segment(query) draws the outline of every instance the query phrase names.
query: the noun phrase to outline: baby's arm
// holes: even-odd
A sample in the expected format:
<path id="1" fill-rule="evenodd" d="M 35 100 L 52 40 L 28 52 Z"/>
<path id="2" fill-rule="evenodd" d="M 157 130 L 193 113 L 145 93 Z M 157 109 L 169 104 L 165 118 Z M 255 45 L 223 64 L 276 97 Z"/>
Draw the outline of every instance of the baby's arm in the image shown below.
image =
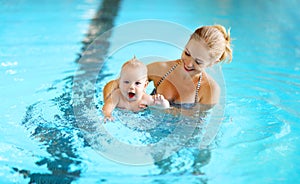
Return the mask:
<path id="1" fill-rule="evenodd" d="M 118 104 L 119 100 L 119 96 L 118 93 L 119 95 L 118 91 L 120 90 L 116 90 L 112 92 L 110 96 L 106 99 L 104 105 L 102 109 L 102 111 L 104 115 L 104 124 L 107 121 L 113 121 L 113 117 L 111 115 L 112 112 Z"/>

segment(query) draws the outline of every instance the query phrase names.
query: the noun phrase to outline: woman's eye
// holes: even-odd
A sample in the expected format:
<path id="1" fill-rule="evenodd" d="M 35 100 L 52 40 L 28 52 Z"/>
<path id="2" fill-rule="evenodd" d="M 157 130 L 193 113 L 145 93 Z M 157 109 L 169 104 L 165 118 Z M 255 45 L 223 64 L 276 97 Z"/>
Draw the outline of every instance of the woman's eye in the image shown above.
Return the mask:
<path id="1" fill-rule="evenodd" d="M 201 65 L 204 63 L 198 60 L 195 60 L 196 64 Z"/>
<path id="2" fill-rule="evenodd" d="M 190 54 L 186 51 L 185 50 L 185 55 L 190 56 Z"/>

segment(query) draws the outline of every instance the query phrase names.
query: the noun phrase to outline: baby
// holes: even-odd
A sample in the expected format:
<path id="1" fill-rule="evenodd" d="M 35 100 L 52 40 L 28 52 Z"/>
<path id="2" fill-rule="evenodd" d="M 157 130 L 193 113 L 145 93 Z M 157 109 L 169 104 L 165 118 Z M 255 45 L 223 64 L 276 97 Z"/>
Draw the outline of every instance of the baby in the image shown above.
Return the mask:
<path id="1" fill-rule="evenodd" d="M 147 75 L 147 68 L 145 64 L 138 60 L 134 56 L 134 58 L 124 63 L 121 70 L 119 79 L 117 79 L 118 85 L 119 88 L 114 89 L 110 96 L 104 99 L 104 105 L 102 109 L 104 116 L 104 122 L 113 120 L 111 114 L 115 107 L 126 109 L 136 112 L 144 109 L 144 107 L 151 106 L 158 106 L 164 108 L 169 108 L 170 106 L 169 102 L 165 99 L 163 95 L 157 94 L 152 96 L 145 93 L 145 90 L 148 84 Z M 107 92 L 107 90 L 104 86 L 103 94 Z"/>

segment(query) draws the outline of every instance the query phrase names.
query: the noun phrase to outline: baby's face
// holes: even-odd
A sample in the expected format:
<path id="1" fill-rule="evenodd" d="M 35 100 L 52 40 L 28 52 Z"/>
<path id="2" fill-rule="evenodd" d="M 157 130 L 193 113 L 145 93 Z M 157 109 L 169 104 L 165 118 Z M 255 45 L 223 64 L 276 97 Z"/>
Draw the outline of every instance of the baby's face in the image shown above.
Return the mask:
<path id="1" fill-rule="evenodd" d="M 148 83 L 147 79 L 147 75 L 136 68 L 129 68 L 123 71 L 122 72 L 120 77 L 119 86 L 120 90 L 123 96 L 129 101 L 133 101 L 140 100 L 142 97 L 145 89 Z"/>

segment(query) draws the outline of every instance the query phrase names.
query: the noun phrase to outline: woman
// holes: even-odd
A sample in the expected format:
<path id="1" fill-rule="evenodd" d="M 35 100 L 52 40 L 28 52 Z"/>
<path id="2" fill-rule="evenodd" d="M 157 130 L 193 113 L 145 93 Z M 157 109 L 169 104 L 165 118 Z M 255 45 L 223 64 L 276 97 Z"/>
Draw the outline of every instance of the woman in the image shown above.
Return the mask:
<path id="1" fill-rule="evenodd" d="M 205 68 L 209 67 L 217 63 L 225 61 L 231 62 L 232 58 L 232 51 L 230 43 L 231 42 L 230 35 L 230 31 L 226 32 L 226 29 L 220 25 L 213 25 L 211 26 L 204 26 L 197 29 L 191 36 L 182 53 L 181 58 L 173 61 L 157 62 L 152 63 L 147 66 L 148 70 L 148 79 L 154 82 L 155 90 L 157 93 L 162 94 L 172 105 L 177 104 L 182 105 L 200 103 L 204 109 L 208 109 L 214 106 L 219 101 L 220 91 L 219 85 L 214 80 L 214 79 L 205 72 Z M 118 84 L 113 80 L 104 87 L 104 101 L 114 89 L 118 88 Z"/>

